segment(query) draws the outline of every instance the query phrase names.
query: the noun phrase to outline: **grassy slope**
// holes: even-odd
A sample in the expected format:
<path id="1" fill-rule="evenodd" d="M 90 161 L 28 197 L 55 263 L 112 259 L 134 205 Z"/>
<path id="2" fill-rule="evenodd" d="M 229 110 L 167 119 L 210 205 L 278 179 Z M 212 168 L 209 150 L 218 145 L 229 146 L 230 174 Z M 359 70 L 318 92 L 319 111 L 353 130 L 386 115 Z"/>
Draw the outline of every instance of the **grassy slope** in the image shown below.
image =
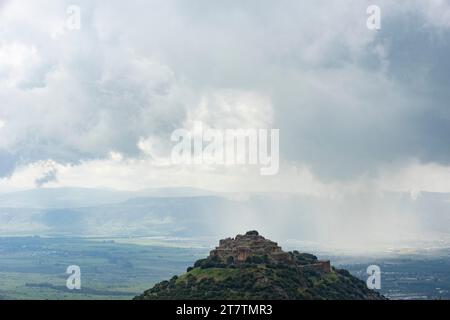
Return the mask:
<path id="1" fill-rule="evenodd" d="M 366 288 L 364 282 L 352 276 L 346 270 L 336 270 L 330 273 L 323 273 L 311 271 L 301 271 L 295 268 L 275 266 L 261 264 L 259 265 L 248 265 L 236 267 L 212 268 L 203 269 L 195 268 L 179 277 L 175 276 L 169 281 L 164 281 L 156 285 L 152 289 L 145 291 L 143 295 L 136 297 L 136 299 L 381 299 L 378 294 Z"/>

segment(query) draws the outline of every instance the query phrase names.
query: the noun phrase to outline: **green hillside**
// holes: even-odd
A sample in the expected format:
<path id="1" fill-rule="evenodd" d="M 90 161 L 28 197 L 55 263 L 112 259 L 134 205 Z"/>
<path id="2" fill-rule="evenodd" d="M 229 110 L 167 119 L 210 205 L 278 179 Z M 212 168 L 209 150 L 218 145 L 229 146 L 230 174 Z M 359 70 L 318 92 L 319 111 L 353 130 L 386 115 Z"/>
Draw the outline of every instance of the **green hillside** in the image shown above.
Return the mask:
<path id="1" fill-rule="evenodd" d="M 162 281 L 135 298 L 136 300 L 199 299 L 345 299 L 369 299 L 373 300 L 384 299 L 380 294 L 367 288 L 364 282 L 354 277 L 347 271 L 329 267 L 329 262 L 321 262 L 314 255 L 296 252 L 283 252 L 275 243 L 260 236 L 257 232 L 252 231 L 243 236 L 238 236 L 234 239 L 221 240 L 220 246 L 213 250 L 208 258 L 199 260 L 182 275 L 173 277 L 168 281 Z"/>

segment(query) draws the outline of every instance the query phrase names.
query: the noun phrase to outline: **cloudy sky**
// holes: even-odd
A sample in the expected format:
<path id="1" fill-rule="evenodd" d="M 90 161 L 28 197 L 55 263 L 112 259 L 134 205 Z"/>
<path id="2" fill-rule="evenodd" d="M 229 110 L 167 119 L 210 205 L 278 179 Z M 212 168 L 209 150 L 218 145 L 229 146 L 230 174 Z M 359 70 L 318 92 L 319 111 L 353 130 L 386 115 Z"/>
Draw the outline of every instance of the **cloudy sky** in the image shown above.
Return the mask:
<path id="1" fill-rule="evenodd" d="M 135 190 L 160 186 L 193 186 L 217 190 L 249 190 L 292 191 L 323 196 L 336 196 L 340 193 L 390 190 L 412 192 L 425 191 L 450 192 L 450 3 L 444 0 L 378 1 L 255 1 L 172 1 L 91 1 L 38 1 L 0 0 L 0 192 L 41 187 L 77 186 Z M 174 166 L 164 160 L 171 148 L 170 134 L 177 128 L 191 128 L 197 120 L 212 128 L 280 128 L 280 172 L 274 176 L 259 176 L 259 169 L 251 166 Z M 377 31 L 366 28 L 367 8 L 371 3 L 381 7 L 381 29 Z M 81 29 L 67 29 L 67 8 L 73 3 L 81 9 Z"/>

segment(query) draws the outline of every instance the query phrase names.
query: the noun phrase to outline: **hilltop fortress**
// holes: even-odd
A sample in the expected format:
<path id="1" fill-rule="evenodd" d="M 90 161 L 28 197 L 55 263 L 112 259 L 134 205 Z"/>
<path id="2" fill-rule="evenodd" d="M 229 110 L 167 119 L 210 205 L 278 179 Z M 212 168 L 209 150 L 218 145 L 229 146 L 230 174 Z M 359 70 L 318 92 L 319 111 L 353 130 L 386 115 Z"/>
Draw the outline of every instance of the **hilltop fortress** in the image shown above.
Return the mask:
<path id="1" fill-rule="evenodd" d="M 310 269 L 325 272 L 332 272 L 330 261 L 324 261 L 318 260 L 315 256 L 308 254 L 302 254 L 296 251 L 292 252 L 285 252 L 276 242 L 266 239 L 256 231 L 250 231 L 243 235 L 238 235 L 234 238 L 228 238 L 220 240 L 219 246 L 210 252 L 209 259 L 216 260 L 226 263 L 233 263 L 238 264 L 250 261 L 256 261 L 260 260 L 266 262 L 287 264 L 291 265 L 295 265 L 303 269 Z"/>
<path id="2" fill-rule="evenodd" d="M 139 300 L 166 300 L 177 299 L 200 300 L 357 300 L 365 299 L 370 300 L 385 300 L 383 296 L 367 287 L 365 282 L 353 276 L 346 270 L 331 267 L 329 261 L 320 261 L 312 254 L 295 251 L 284 252 L 278 244 L 259 235 L 257 231 L 250 231 L 245 234 L 221 240 L 216 248 L 210 252 L 208 257 L 198 260 L 182 274 L 161 282 L 134 299 Z"/>

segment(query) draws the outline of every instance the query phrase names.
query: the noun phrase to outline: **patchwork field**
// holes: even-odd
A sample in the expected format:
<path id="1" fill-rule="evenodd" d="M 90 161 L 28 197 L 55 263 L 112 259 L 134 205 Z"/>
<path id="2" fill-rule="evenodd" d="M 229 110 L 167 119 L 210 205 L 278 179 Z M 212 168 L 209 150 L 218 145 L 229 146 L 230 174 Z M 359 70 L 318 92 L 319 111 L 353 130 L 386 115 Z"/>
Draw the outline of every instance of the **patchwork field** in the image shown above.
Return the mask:
<path id="1" fill-rule="evenodd" d="M 0 299 L 130 299 L 156 282 L 182 272 L 191 264 L 206 253 L 206 249 L 183 247 L 185 248 L 156 245 L 139 245 L 123 243 L 117 243 L 112 240 L 98 240 L 58 238 L 48 238 L 28 237 L 26 238 L 0 238 Z M 65 273 L 69 265 L 78 265 L 81 270 L 81 290 L 69 290 L 66 286 L 66 281 L 69 275 Z"/>

